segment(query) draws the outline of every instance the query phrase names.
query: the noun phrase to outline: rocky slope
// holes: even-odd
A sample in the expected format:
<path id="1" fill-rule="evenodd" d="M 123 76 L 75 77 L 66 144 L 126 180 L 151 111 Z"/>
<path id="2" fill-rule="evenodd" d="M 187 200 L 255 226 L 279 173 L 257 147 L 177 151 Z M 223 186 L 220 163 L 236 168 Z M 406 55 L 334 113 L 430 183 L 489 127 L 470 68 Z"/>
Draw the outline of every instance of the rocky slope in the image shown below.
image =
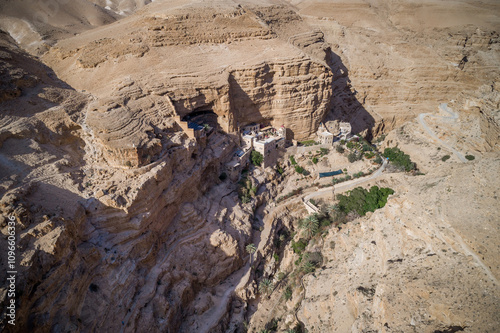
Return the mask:
<path id="1" fill-rule="evenodd" d="M 42 8 L 40 2 L 2 3 L 0 50 L 0 202 L 2 234 L 6 235 L 6 216 L 15 215 L 18 239 L 17 327 L 1 324 L 4 331 L 104 331 L 229 332 L 261 329 L 274 318 L 280 318 L 278 330 L 290 329 L 298 322 L 313 332 L 454 332 L 494 332 L 499 323 L 497 189 L 499 129 L 498 46 L 496 3 L 459 1 L 449 15 L 445 2 L 434 1 L 427 7 L 414 3 L 293 1 L 289 4 L 270 1 L 154 1 L 81 1 Z M 305 213 L 299 196 L 276 206 L 273 200 L 291 186 L 287 178 L 295 169 L 284 161 L 285 179 L 273 170 L 256 169 L 247 176 L 256 195 L 249 204 L 241 204 L 237 195 L 239 185 L 222 176 L 226 163 L 234 157 L 238 127 L 253 122 L 288 127 L 288 139 L 310 138 L 322 120 L 350 120 L 354 131 L 370 135 L 388 133 L 382 147 L 398 145 L 412 156 L 425 176 L 387 174 L 376 183 L 396 189 L 385 208 L 328 233 L 307 250 L 322 252 L 323 266 L 294 288 L 292 300 L 284 302 L 281 297 L 286 279 L 280 281 L 269 298 L 261 296 L 257 287 L 263 278 L 273 279 L 293 269 L 296 258 L 286 240 Z M 475 161 L 464 163 L 427 135 L 414 118 L 421 112 L 436 113 L 439 102 L 446 102 L 459 113 L 458 121 L 428 116 L 426 120 L 439 137 L 464 154 L 474 154 Z M 216 130 L 201 140 L 190 139 L 178 124 L 184 117 L 209 113 Z M 30 20 L 28 8 L 35 8 L 52 19 L 49 23 Z M 244 249 L 250 242 L 257 245 L 256 254 L 248 255 Z M 6 281 L 6 261 L 2 256 L 0 279 Z M 276 244 L 282 245 L 278 262 L 274 256 Z M 436 22 L 422 24 L 422 17 L 432 17 Z M 0 300 L 8 300 L 2 285 Z M 441 160 L 444 154 L 452 155 L 447 162 Z M 40 60 L 27 53 L 43 55 Z"/>

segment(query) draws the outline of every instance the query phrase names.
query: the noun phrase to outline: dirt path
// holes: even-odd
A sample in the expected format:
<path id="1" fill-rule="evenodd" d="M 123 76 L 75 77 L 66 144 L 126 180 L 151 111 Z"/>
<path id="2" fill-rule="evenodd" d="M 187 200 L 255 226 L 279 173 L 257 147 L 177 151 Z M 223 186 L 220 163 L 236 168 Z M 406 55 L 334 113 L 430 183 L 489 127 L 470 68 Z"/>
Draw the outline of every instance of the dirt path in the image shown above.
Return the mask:
<path id="1" fill-rule="evenodd" d="M 382 165 L 377 171 L 372 174 L 368 176 L 346 182 L 321 189 L 315 192 L 309 194 L 305 196 L 303 201 L 307 208 L 309 203 L 309 208 L 312 204 L 308 201 L 313 198 L 324 195 L 325 193 L 332 192 L 336 193 L 345 191 L 354 187 L 362 183 L 364 183 L 379 177 L 385 169 L 388 163 L 387 159 L 383 159 Z M 314 206 L 316 209 L 318 208 Z"/>
<path id="2" fill-rule="evenodd" d="M 430 129 L 428 125 L 425 121 L 425 117 L 427 116 L 436 118 L 456 121 L 458 118 L 458 114 L 452 111 L 447 105 L 447 103 L 442 103 L 439 105 L 439 109 L 451 115 L 450 117 L 440 116 L 435 115 L 430 113 L 421 113 L 418 117 L 418 121 L 420 124 L 429 135 L 441 145 L 447 148 L 463 162 L 467 162 L 464 156 L 458 151 L 448 144 L 442 140 Z"/>

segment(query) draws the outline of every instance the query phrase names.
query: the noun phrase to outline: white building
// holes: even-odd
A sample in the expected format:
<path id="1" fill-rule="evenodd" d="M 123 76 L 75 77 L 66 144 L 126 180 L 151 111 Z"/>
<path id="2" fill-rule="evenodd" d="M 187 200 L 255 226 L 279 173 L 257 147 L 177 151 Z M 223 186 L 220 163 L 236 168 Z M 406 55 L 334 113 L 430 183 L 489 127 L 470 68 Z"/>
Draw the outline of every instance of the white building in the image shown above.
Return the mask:
<path id="1" fill-rule="evenodd" d="M 253 149 L 257 151 L 263 155 L 263 167 L 275 166 L 279 153 L 279 149 L 284 149 L 286 140 L 286 129 L 283 125 L 277 130 L 271 126 L 260 129 L 260 124 L 250 124 L 242 128 L 243 135 L 241 136 L 242 142 L 246 151 Z"/>
<path id="2" fill-rule="evenodd" d="M 335 136 L 327 130 L 327 129 L 323 123 L 321 123 L 318 129 L 317 134 L 317 138 L 321 145 L 333 145 L 334 140 Z"/>

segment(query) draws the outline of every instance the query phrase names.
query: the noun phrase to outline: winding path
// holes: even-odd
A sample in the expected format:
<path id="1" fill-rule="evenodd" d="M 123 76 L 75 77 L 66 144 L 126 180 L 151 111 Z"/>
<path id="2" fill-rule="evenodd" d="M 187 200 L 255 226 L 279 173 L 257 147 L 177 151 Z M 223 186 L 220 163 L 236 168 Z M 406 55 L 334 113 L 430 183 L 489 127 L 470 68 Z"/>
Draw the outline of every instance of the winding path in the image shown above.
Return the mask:
<path id="1" fill-rule="evenodd" d="M 463 162 L 468 162 L 462 154 L 447 143 L 442 140 L 430 129 L 428 125 L 425 121 L 425 117 L 429 116 L 431 117 L 443 119 L 447 119 L 455 121 L 458 119 L 458 114 L 448 107 L 446 102 L 439 105 L 439 109 L 451 115 L 451 116 L 447 117 L 443 116 L 439 116 L 429 113 L 421 113 L 418 117 L 418 121 L 420 124 L 429 135 L 440 144 L 445 147 L 451 151 Z"/>
<path id="2" fill-rule="evenodd" d="M 319 209 L 309 201 L 312 198 L 323 195 L 328 192 L 341 192 L 347 190 L 356 186 L 357 185 L 361 184 L 379 177 L 385 169 L 388 163 L 387 159 L 384 158 L 382 165 L 377 171 L 372 174 L 368 176 L 353 180 L 342 183 L 325 188 L 319 190 L 309 194 L 304 197 L 303 201 L 308 211 L 314 210 L 316 213 Z"/>

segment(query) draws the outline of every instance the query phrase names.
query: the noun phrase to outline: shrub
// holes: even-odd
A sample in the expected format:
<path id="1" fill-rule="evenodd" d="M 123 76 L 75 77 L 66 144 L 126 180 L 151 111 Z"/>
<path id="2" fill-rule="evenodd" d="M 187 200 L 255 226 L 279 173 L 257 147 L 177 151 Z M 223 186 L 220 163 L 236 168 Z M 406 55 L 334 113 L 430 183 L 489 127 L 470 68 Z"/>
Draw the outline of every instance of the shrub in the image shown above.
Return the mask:
<path id="1" fill-rule="evenodd" d="M 255 166 L 259 166 L 262 164 L 263 160 L 263 156 L 260 152 L 253 150 L 251 153 L 251 160 L 252 164 L 257 165 Z"/>
<path id="2" fill-rule="evenodd" d="M 339 153 L 343 154 L 345 151 L 344 147 L 340 145 L 336 147 L 336 151 Z"/>
<path id="3" fill-rule="evenodd" d="M 465 158 L 470 161 L 474 160 L 475 158 L 475 156 L 473 155 L 466 155 Z"/>
<path id="4" fill-rule="evenodd" d="M 363 142 L 362 147 L 363 152 L 370 151 L 372 150 L 372 148 L 369 144 L 365 143 L 364 144 Z"/>
<path id="5" fill-rule="evenodd" d="M 443 162 L 447 161 L 450 157 L 450 155 L 446 155 L 441 158 L 441 159 Z"/>
<path id="6" fill-rule="evenodd" d="M 352 152 L 348 154 L 348 160 L 351 164 L 352 163 L 358 160 L 358 158 L 355 152 Z"/>
<path id="7" fill-rule="evenodd" d="M 389 158 L 390 162 L 407 172 L 415 169 L 416 167 L 415 163 L 412 162 L 409 155 L 406 154 L 396 147 L 392 148 L 386 148 L 384 151 L 383 156 L 387 158 Z"/>
<path id="8" fill-rule="evenodd" d="M 374 161 L 374 162 L 378 164 L 382 164 L 382 158 L 378 155 L 377 155 Z"/>
<path id="9" fill-rule="evenodd" d="M 274 255 L 273 253 L 273 257 L 276 262 L 279 262 L 279 256 L 276 252 Z"/>
<path id="10" fill-rule="evenodd" d="M 312 162 L 315 164 L 319 163 L 318 162 L 318 158 L 317 157 L 313 157 Z"/>
<path id="11" fill-rule="evenodd" d="M 291 245 L 294 252 L 295 253 L 300 255 L 305 249 L 307 247 L 308 241 L 304 239 L 300 238 L 296 243 L 293 239 Z"/>
<path id="12" fill-rule="evenodd" d="M 302 174 L 304 172 L 304 168 L 303 168 L 300 166 L 296 165 L 295 167 L 295 171 L 300 174 Z"/>
<path id="13" fill-rule="evenodd" d="M 287 286 L 284 291 L 283 296 L 286 301 L 290 300 L 292 298 L 293 292 L 290 286 Z"/>
<path id="14" fill-rule="evenodd" d="M 292 165 L 296 165 L 297 163 L 293 155 L 292 154 L 289 158 L 291 162 Z"/>
<path id="15" fill-rule="evenodd" d="M 281 175 L 283 175 L 284 171 L 284 170 L 279 163 L 276 165 L 276 171 Z"/>
<path id="16" fill-rule="evenodd" d="M 327 155 L 329 153 L 329 149 L 325 148 L 320 148 L 321 157 L 322 156 Z"/>
<path id="17" fill-rule="evenodd" d="M 368 211 L 372 212 L 379 208 L 384 207 L 387 202 L 387 197 L 395 192 L 389 188 L 380 188 L 377 186 L 372 186 L 369 191 L 360 187 L 358 187 L 349 192 L 348 196 L 340 194 L 336 196 L 339 201 L 338 207 L 340 211 L 346 214 L 353 212 L 355 212 L 361 216 L 364 216 Z"/>
<path id="18" fill-rule="evenodd" d="M 263 279 L 259 284 L 258 288 L 260 293 L 265 294 L 270 294 L 272 291 L 274 287 L 274 285 L 271 280 L 267 279 Z"/>
<path id="19" fill-rule="evenodd" d="M 354 143 L 352 141 L 348 141 L 350 142 L 347 142 L 346 147 L 350 149 L 354 148 Z"/>

